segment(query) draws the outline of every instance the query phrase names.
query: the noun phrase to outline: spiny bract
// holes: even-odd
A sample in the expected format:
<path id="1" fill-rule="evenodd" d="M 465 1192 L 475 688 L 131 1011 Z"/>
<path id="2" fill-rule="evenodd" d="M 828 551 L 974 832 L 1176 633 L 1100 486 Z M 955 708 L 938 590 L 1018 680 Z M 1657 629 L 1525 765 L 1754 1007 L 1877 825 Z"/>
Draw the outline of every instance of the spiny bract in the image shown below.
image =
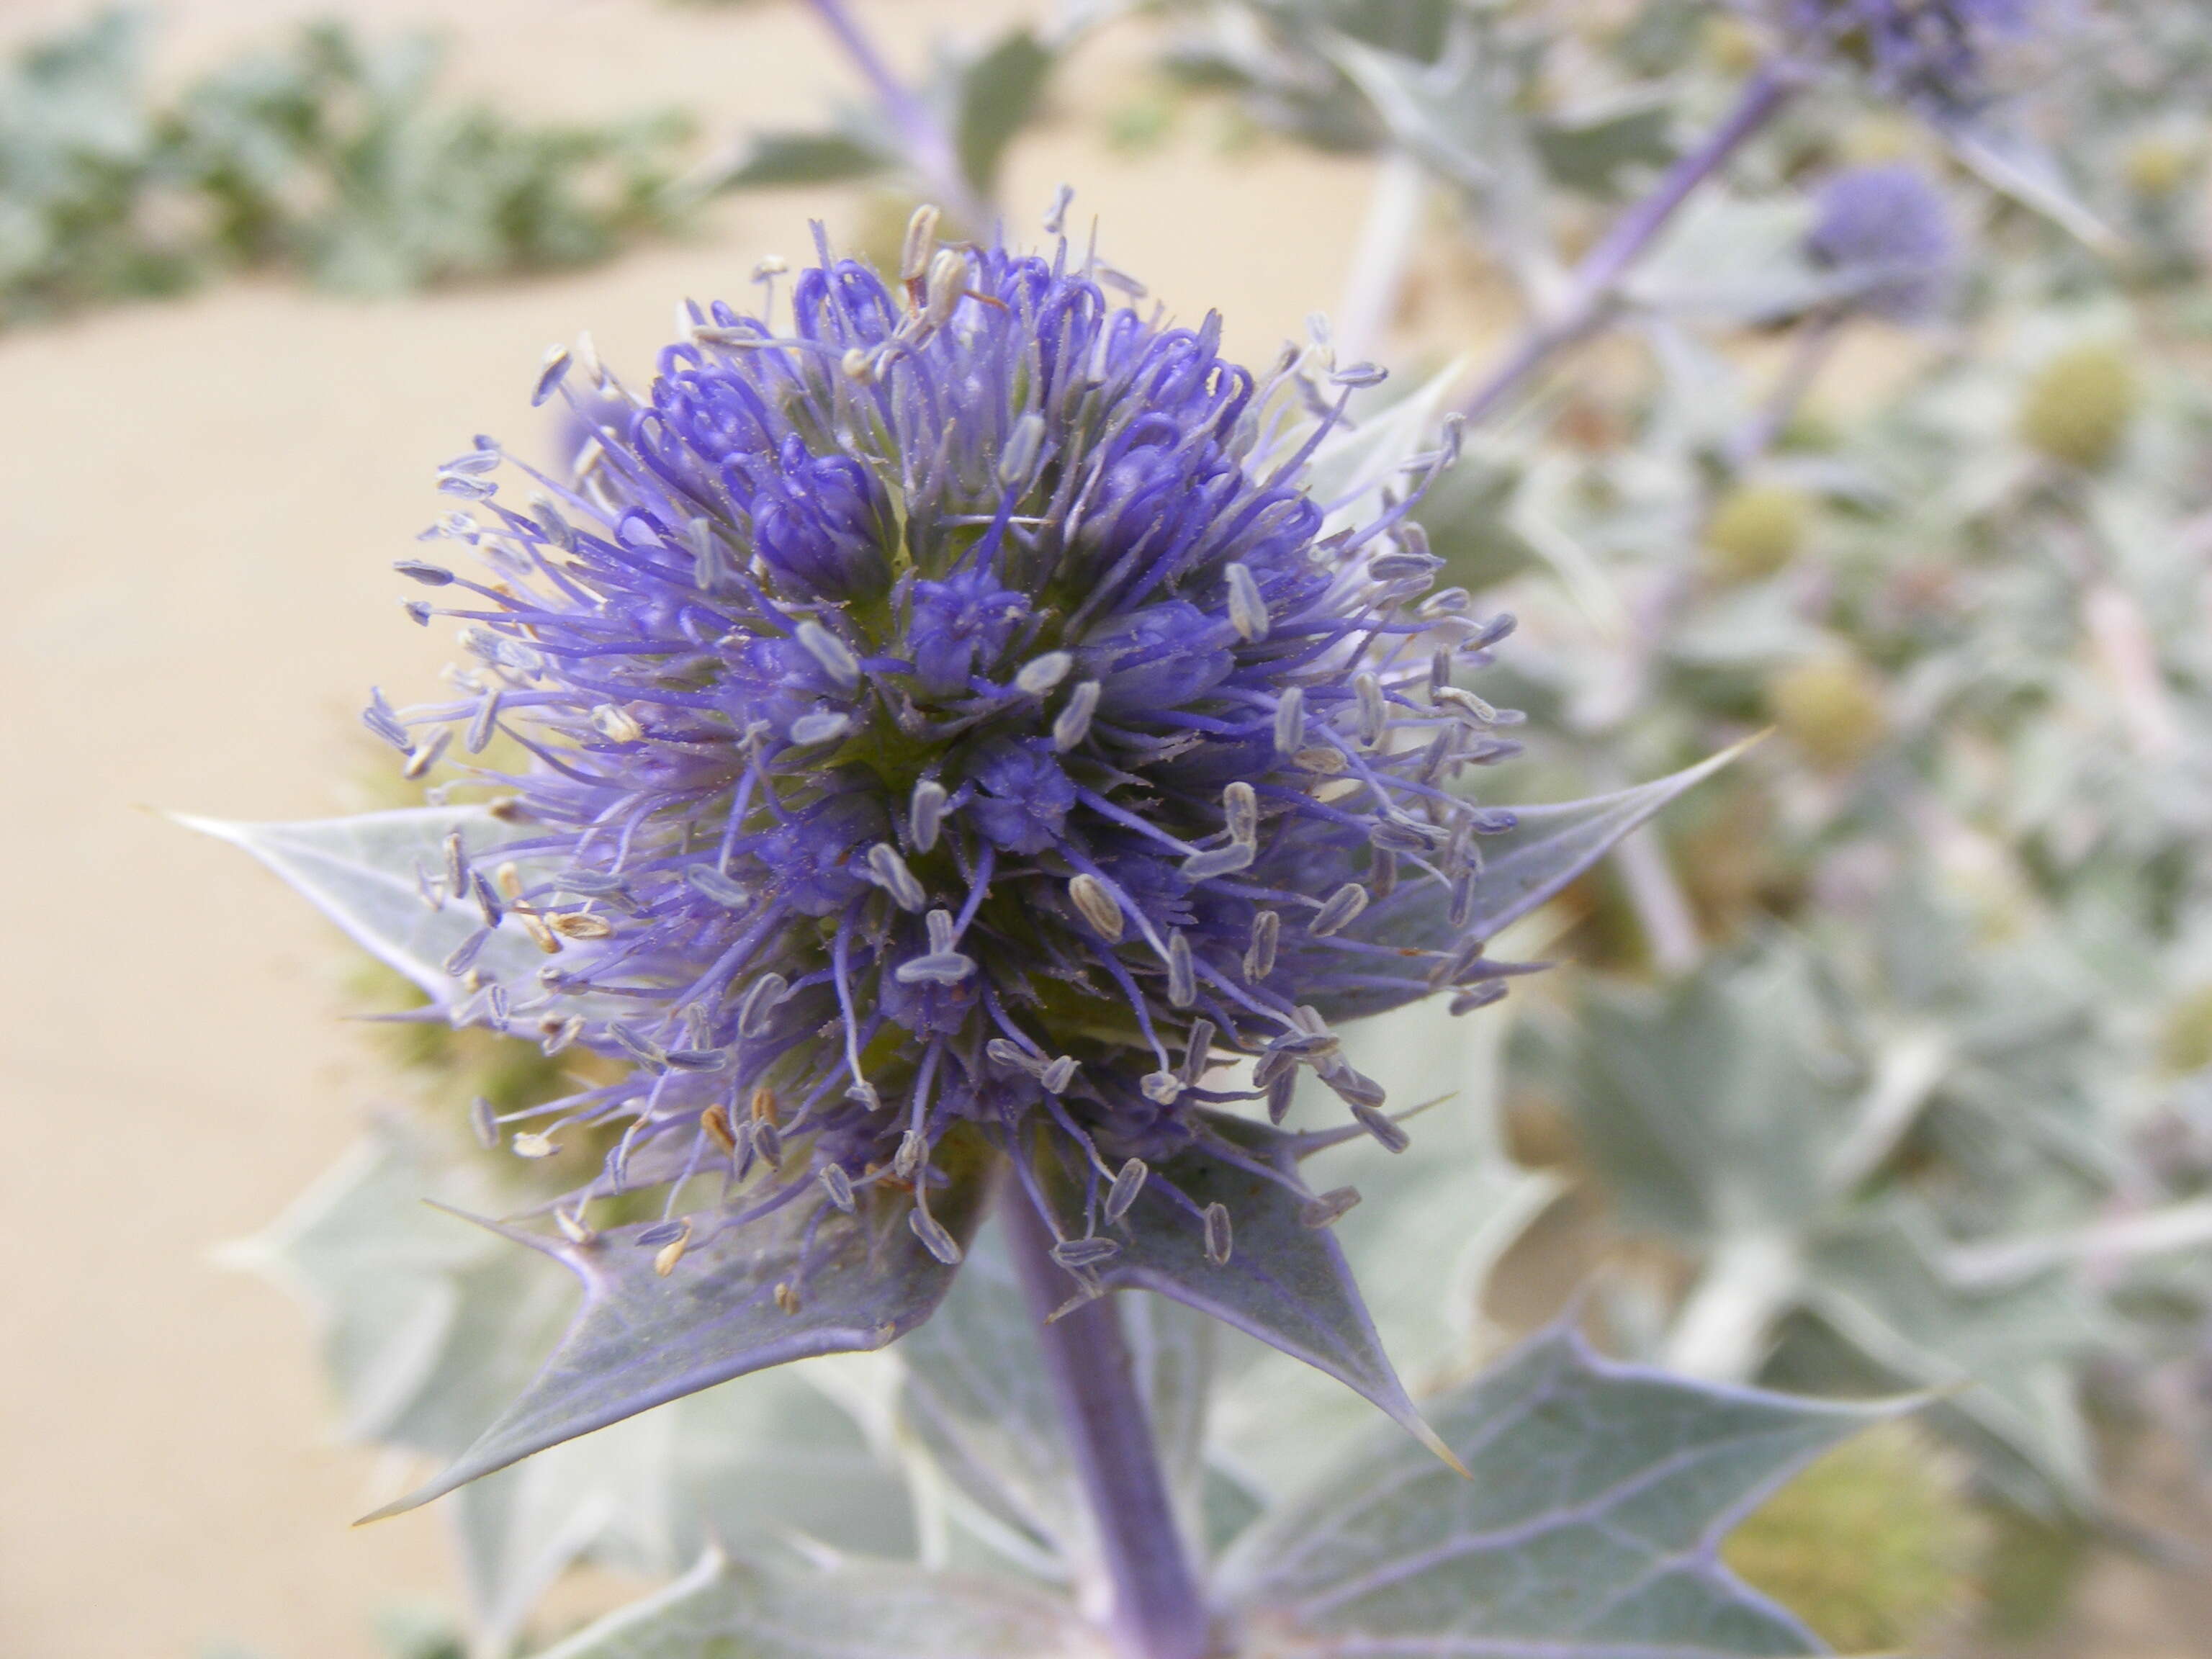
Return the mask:
<path id="1" fill-rule="evenodd" d="M 441 487 L 469 504 L 438 532 L 474 546 L 495 575 L 480 583 L 413 560 L 400 568 L 450 597 L 474 664 L 453 673 L 459 701 L 365 717 L 420 770 L 456 729 L 473 752 L 502 732 L 532 756 L 500 810 L 526 833 L 485 854 L 450 842 L 441 892 L 483 910 L 483 925 L 446 965 L 458 975 L 504 917 L 548 951 L 536 982 L 486 985 L 455 1014 L 635 1061 L 623 1079 L 538 1109 L 527 1152 L 581 1124 L 622 1126 L 591 1197 L 716 1173 L 729 1182 L 718 1229 L 801 1201 L 848 1210 L 872 1182 L 915 1191 L 914 1231 L 945 1261 L 961 1247 L 929 1213 L 944 1136 L 971 1125 L 1039 1192 L 1034 1157 L 1056 1157 L 1087 1196 L 1061 1260 L 1080 1278 L 1116 1252 L 1101 1232 L 1193 1133 L 1188 1106 L 1264 1097 L 1279 1116 L 1299 1066 L 1315 1068 L 1378 1138 L 1401 1146 L 1378 1086 L 1343 1063 L 1328 1023 L 1453 987 L 1463 1008 L 1495 1000 L 1503 972 L 1469 939 L 1480 837 L 1515 821 L 1453 792 L 1460 769 L 1512 753 L 1509 715 L 1454 684 L 1509 629 L 1446 590 L 1407 507 L 1456 433 L 1358 524 L 1306 490 L 1310 462 L 1376 371 L 1293 348 L 1261 378 L 1221 359 L 1218 315 L 1189 331 L 1107 301 L 1094 264 L 934 244 L 925 210 L 896 286 L 824 249 L 792 287 L 788 324 L 695 306 L 646 398 L 623 394 L 588 349 L 550 356 L 538 399 L 561 389 L 591 433 L 572 472 L 510 505 L 490 477 L 504 459 L 489 440 L 446 468 Z M 1228 1217 L 1186 1203 L 1212 1255 L 1227 1255 Z M 1221 1089 L 1214 1066 L 1257 1055 L 1249 1091 Z"/>

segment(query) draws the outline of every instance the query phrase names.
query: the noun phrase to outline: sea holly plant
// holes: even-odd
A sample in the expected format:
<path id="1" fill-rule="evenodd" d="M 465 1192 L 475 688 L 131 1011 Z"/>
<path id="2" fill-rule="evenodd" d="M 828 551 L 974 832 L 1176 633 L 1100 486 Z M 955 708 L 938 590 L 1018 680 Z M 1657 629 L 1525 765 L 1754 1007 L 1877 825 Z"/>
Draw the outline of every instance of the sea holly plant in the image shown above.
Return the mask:
<path id="1" fill-rule="evenodd" d="M 1185 328 L 1109 300 L 1095 258 L 1058 234 L 1060 203 L 1042 253 L 939 239 L 925 207 L 889 277 L 828 249 L 783 292 L 771 264 L 758 312 L 692 306 L 648 384 L 632 389 L 581 345 L 547 354 L 534 397 L 562 398 L 589 434 L 570 468 L 538 470 L 483 438 L 441 471 L 453 509 L 426 538 L 473 556 L 475 574 L 426 555 L 400 561 L 416 621 L 454 620 L 466 657 L 439 702 L 371 701 L 363 720 L 417 777 L 442 767 L 431 805 L 316 823 L 197 823 L 259 857 L 430 1000 L 416 1018 L 506 1033 L 592 1062 L 575 1090 L 542 1104 L 472 1112 L 476 1137 L 532 1161 L 580 1154 L 587 1176 L 484 1224 L 580 1280 L 582 1303 L 538 1370 L 405 1509 L 635 1417 L 791 1361 L 911 1350 L 902 1413 L 929 1480 L 1073 1592 L 1064 1601 L 935 1572 L 726 1546 L 665 1595 L 576 1639 L 569 1652 L 833 1651 L 853 1633 L 897 1634 L 906 1653 L 1109 1650 L 1138 1659 L 1363 1650 L 1404 1639 L 1466 1652 L 1793 1654 L 1818 1644 L 1717 1565 L 1717 1539 L 1759 1494 L 1869 1414 L 1614 1368 L 1562 1330 L 1423 1411 L 1401 1380 L 1332 1230 L 1359 1194 L 1307 1181 L 1307 1160 L 1346 1144 L 1419 1158 L 1386 1086 L 1347 1059 L 1346 1024 L 1436 998 L 1460 1015 L 1494 1004 L 1532 964 L 1491 957 L 1489 943 L 1723 760 L 1570 806 L 1507 807 L 1483 798 L 1479 770 L 1516 753 L 1516 717 L 1470 687 L 1512 626 L 1446 587 L 1411 511 L 1459 448 L 1457 421 L 1430 422 L 1441 385 L 1384 411 L 1360 403 L 1382 371 L 1294 344 L 1258 374 L 1222 358 L 1218 316 Z M 1208 1547 L 1250 1520 L 1251 1498 L 1202 1475 L 1206 1338 L 1213 1320 L 1336 1379 L 1393 1418 L 1403 1442 L 1277 1511 L 1208 1578 Z M 422 1291 L 422 1341 L 463 1336 L 450 1294 Z M 1289 1119 L 1302 1079 L 1334 1109 Z M 1179 1310 L 1133 1321 L 1133 1290 Z M 541 1563 L 585 1546 L 539 1533 Z M 544 1343 L 520 1329 L 491 1364 Z"/>

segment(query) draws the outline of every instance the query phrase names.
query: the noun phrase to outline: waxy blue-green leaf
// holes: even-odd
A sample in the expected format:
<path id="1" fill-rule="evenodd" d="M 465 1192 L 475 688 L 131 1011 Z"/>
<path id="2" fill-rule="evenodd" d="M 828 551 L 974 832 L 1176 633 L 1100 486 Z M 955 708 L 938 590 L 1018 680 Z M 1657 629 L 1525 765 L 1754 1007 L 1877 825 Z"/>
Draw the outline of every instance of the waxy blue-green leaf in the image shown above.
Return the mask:
<path id="1" fill-rule="evenodd" d="M 1525 143 L 1510 106 L 1514 78 L 1510 64 L 1487 36 L 1462 13 L 1447 32 L 1443 55 L 1434 64 L 1373 46 L 1346 34 L 1330 34 L 1322 44 L 1328 56 L 1370 100 L 1394 141 L 1437 173 L 1464 186 L 1480 187 L 1495 179 L 1498 152 L 1510 144 L 1517 149 Z"/>
<path id="2" fill-rule="evenodd" d="M 426 1194 L 480 1209 L 499 1201 L 483 1170 L 439 1156 L 428 1138 L 390 1118 L 372 1121 L 368 1135 L 259 1235 L 222 1247 L 219 1261 L 267 1277 L 299 1298 L 315 1316 L 325 1375 L 339 1407 L 341 1437 L 451 1456 L 461 1449 L 485 1415 L 523 1382 L 556 1340 L 572 1294 L 560 1274 L 534 1256 L 515 1252 L 483 1231 L 462 1226 L 422 1202 Z"/>
<path id="3" fill-rule="evenodd" d="M 849 132 L 763 131 L 750 134 L 739 151 L 707 187 L 712 190 L 730 191 L 847 182 L 885 172 L 898 165 L 896 153 Z"/>
<path id="4" fill-rule="evenodd" d="M 1636 169 L 1664 167 L 1674 159 L 1676 149 L 1669 137 L 1674 112 L 1666 102 L 1639 94 L 1604 110 L 1546 118 L 1531 123 L 1529 137 L 1548 177 L 1561 185 L 1594 197 L 1612 198 L 1620 194 L 1625 175 Z"/>
<path id="5" fill-rule="evenodd" d="M 1701 1249 L 1743 1232 L 1799 1231 L 1817 1223 L 1831 1195 L 1825 1190 L 1830 1152 L 1850 1134 L 1864 1071 L 1838 1028 L 1815 957 L 1784 935 L 1720 957 L 1666 992 L 1603 981 L 1587 982 L 1571 1076 L 1573 1100 L 1592 1158 L 1628 1224 Z"/>
<path id="6" fill-rule="evenodd" d="M 583 1301 L 558 1348 L 526 1389 L 450 1467 L 431 1482 L 368 1519 L 404 1511 L 534 1453 L 740 1376 L 805 1357 L 880 1348 L 927 1319 L 949 1288 L 955 1270 L 926 1249 L 908 1224 L 912 1199 L 878 1187 L 855 1215 L 843 1215 L 803 1188 L 799 1199 L 744 1224 L 714 1231 L 714 1216 L 700 1218 L 706 1234 L 668 1266 L 673 1246 L 637 1243 L 642 1223 L 609 1230 L 585 1243 L 501 1228 L 501 1231 L 562 1261 L 583 1284 Z M 984 1183 L 956 1139 L 945 1142 L 937 1166 L 957 1173 L 933 1198 L 932 1213 L 957 1240 L 974 1227 Z"/>
<path id="7" fill-rule="evenodd" d="M 1687 207 L 1628 276 L 1623 289 L 1635 302 L 1660 313 L 1710 323 L 1754 323 L 1800 315 L 1849 296 L 1850 280 L 1817 266 L 1805 247 L 1813 210 L 1802 199 L 1750 199 L 1712 192 Z"/>
<path id="8" fill-rule="evenodd" d="M 957 105 L 952 123 L 954 143 L 962 173 L 981 200 L 992 199 L 1006 149 L 1034 113 L 1055 62 L 1054 52 L 1027 26 L 1018 26 L 1001 35 L 972 61 L 959 66 L 955 87 Z"/>
<path id="9" fill-rule="evenodd" d="M 1732 746 L 1672 775 L 1611 793 L 1554 805 L 1515 806 L 1516 827 L 1502 834 L 1480 838 L 1483 865 L 1476 880 L 1474 911 L 1478 935 L 1488 938 L 1561 890 L 1621 840 L 1684 793 L 1731 763 L 1756 738 Z"/>
<path id="10" fill-rule="evenodd" d="M 1563 890 L 1627 836 L 1682 793 L 1743 753 L 1753 738 L 1673 775 L 1612 793 L 1558 805 L 1514 807 L 1515 827 L 1476 841 L 1481 866 L 1475 872 L 1469 925 L 1454 927 L 1446 908 L 1417 890 L 1404 888 L 1392 900 L 1370 906 L 1356 932 L 1366 939 L 1415 953 L 1373 958 L 1360 988 L 1314 997 L 1314 1005 L 1327 1019 L 1337 1023 L 1387 1012 L 1431 994 L 1429 978 L 1435 959 L 1417 953 L 1420 949 L 1456 951 L 1470 939 L 1486 941 Z"/>
<path id="11" fill-rule="evenodd" d="M 685 1577 L 654 1595 L 606 1616 L 539 1656 L 539 1659 L 1110 1659 L 1107 1642 L 1065 1602 L 1012 1579 L 979 1580 L 873 1561 L 753 1563 L 709 1553 Z"/>
<path id="12" fill-rule="evenodd" d="M 1811 1257 L 1806 1306 L 1896 1384 L 1942 1390 L 1933 1412 L 1939 1425 L 1965 1428 L 1969 1439 L 1991 1442 L 2026 1464 L 2065 1502 L 2087 1509 L 2095 1502 L 2092 1449 L 2074 1377 L 2075 1366 L 2096 1346 L 2105 1329 L 2082 1283 L 2066 1271 L 2039 1271 L 1996 1284 L 1970 1285 L 1947 1270 L 1942 1246 L 1928 1219 L 1900 1204 L 1822 1241 Z"/>
<path id="13" fill-rule="evenodd" d="M 1025 1565 L 1060 1571 L 1085 1564 L 1097 1545 L 1087 1501 L 1066 1449 L 1058 1397 L 1052 1388 L 1021 1284 L 1005 1251 L 1002 1228 L 992 1222 L 979 1231 L 951 1291 L 929 1321 L 900 1342 L 895 1352 L 904 1370 L 901 1414 L 939 1467 L 984 1516 L 985 1540 Z M 1186 1307 L 1156 1297 L 1124 1297 L 1120 1307 L 1123 1328 L 1171 1492 L 1188 1534 L 1195 1535 L 1202 1517 L 1206 1396 L 1212 1376 L 1212 1322 Z"/>
<path id="14" fill-rule="evenodd" d="M 319 820 L 248 824 L 178 814 L 176 822 L 236 845 L 264 864 L 371 954 L 448 1007 L 465 995 L 459 981 L 440 964 L 483 923 L 476 905 L 463 896 L 433 910 L 422 898 L 424 887 L 442 878 L 447 837 L 458 830 L 471 855 L 530 837 L 532 828 L 502 822 L 480 805 L 402 809 Z M 546 959 L 510 918 L 491 935 L 472 965 L 489 982 L 520 981 Z M 527 877 L 530 860 L 516 860 Z"/>
<path id="15" fill-rule="evenodd" d="M 711 1543 L 748 1546 L 799 1534 L 871 1553 L 908 1555 L 916 1546 L 912 1498 L 892 1462 L 868 1444 L 852 1419 L 810 1381 L 805 1366 L 739 1378 L 560 1445 L 460 1489 L 452 1500 L 473 1627 L 482 1645 L 498 1649 L 525 1626 L 538 1598 L 571 1562 L 586 1557 L 608 1568 L 656 1577 L 676 1574 Z"/>
<path id="16" fill-rule="evenodd" d="M 916 1540 L 905 1481 L 849 1414 L 813 1384 L 822 1374 L 811 1365 L 739 1379 L 561 1446 L 465 1487 L 456 1495 L 454 1517 L 471 1633 L 485 1651 L 505 1651 L 548 1585 L 583 1556 L 623 1570 L 660 1576 L 681 1571 L 714 1536 L 732 1544 L 799 1532 L 844 1548 L 887 1555 L 910 1553 Z M 267 1231 L 223 1252 L 226 1261 L 271 1277 L 306 1303 L 321 1328 L 325 1375 L 340 1405 L 343 1437 L 450 1458 L 464 1450 L 484 1423 L 523 1388 L 557 1344 L 575 1299 L 572 1281 L 551 1262 L 423 1204 L 424 1194 L 479 1209 L 496 1203 L 487 1168 L 387 1119 Z"/>
<path id="17" fill-rule="evenodd" d="M 1335 1378 L 1364 1396 L 1431 1449 L 1444 1455 L 1399 1379 L 1330 1230 L 1305 1225 L 1297 1172 L 1297 1138 L 1261 1123 L 1200 1111 L 1194 1119 L 1231 1157 L 1199 1145 L 1158 1165 L 1117 1231 L 1120 1253 L 1094 1270 L 1104 1287 L 1147 1289 L 1200 1310 Z M 1210 1258 L 1198 1212 L 1216 1202 L 1226 1207 L 1231 1222 L 1231 1249 L 1225 1262 Z M 1060 1215 L 1079 1214 L 1080 1207 L 1064 1171 L 1048 1166 L 1039 1171 Z M 1273 1169 L 1280 1180 L 1254 1172 L 1252 1164 Z"/>
<path id="18" fill-rule="evenodd" d="M 1330 1226 L 1387 1351 L 1416 1395 L 1463 1379 L 1475 1367 L 1483 1340 L 1480 1304 L 1494 1262 L 1559 1190 L 1557 1178 L 1518 1169 L 1502 1146 L 1495 1115 L 1498 1048 L 1510 1024 L 1504 1009 L 1474 1018 L 1453 1018 L 1437 998 L 1353 1024 L 1343 1032 L 1346 1061 L 1389 1085 L 1394 1103 L 1433 1106 L 1408 1122 L 1412 1150 L 1396 1156 L 1364 1134 L 1305 1164 L 1304 1177 L 1318 1188 L 1354 1188 L 1361 1200 Z M 1233 1346 L 1224 1354 L 1225 1378 L 1215 1392 L 1212 1434 L 1234 1468 L 1272 1494 L 1304 1484 L 1364 1421 L 1368 1407 L 1320 1374 L 1255 1344 L 1248 1356 Z M 1305 1078 L 1286 1121 L 1291 1128 L 1335 1128 L 1344 1122 L 1343 1103 L 1324 1084 Z"/>
<path id="19" fill-rule="evenodd" d="M 1799 1621 L 1735 1580 L 1719 1561 L 1718 1547 L 1728 1531 L 1794 1472 L 1890 1408 L 1802 1400 L 1760 1391 L 1704 1386 L 1603 1359 L 1564 1328 L 1535 1339 L 1481 1378 L 1431 1403 L 1436 1425 L 1474 1477 L 1463 1480 L 1403 1443 L 1376 1436 L 1240 1539 L 1223 1570 L 1224 1599 L 1243 1613 L 1247 1659 L 1735 1659 L 1824 1651 Z"/>

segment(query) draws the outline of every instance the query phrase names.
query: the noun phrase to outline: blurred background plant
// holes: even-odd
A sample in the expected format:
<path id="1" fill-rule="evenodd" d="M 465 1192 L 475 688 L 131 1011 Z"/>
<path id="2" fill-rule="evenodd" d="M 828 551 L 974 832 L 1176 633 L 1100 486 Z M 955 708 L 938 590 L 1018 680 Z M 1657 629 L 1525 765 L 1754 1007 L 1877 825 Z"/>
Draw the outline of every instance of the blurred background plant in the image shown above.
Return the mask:
<path id="1" fill-rule="evenodd" d="M 223 270 L 283 269 L 338 292 L 368 295 L 591 263 L 641 235 L 672 232 L 681 221 L 680 168 L 692 131 L 684 114 L 664 110 L 609 125 L 526 124 L 440 92 L 441 46 L 427 34 L 373 41 L 339 21 L 305 27 L 289 44 L 241 58 L 166 96 L 147 77 L 148 18 L 118 9 L 21 50 L 0 77 L 0 325 L 17 324 L 88 304 L 179 292 Z"/>
<path id="2" fill-rule="evenodd" d="M 1066 60 L 1109 29 L 1139 33 L 1150 57 L 1089 137 L 1133 150 L 1203 122 L 1229 147 L 1300 146 L 1373 158 L 1372 199 L 1326 338 L 1401 371 L 1353 405 L 1376 421 L 1437 374 L 1478 407 L 1463 462 L 1415 511 L 1449 579 L 1522 623 L 1483 696 L 1528 711 L 1528 750 L 1499 797 L 1563 800 L 1661 775 L 1770 727 L 1772 735 L 1534 918 L 1513 943 L 1576 965 L 1517 985 L 1510 1030 L 1398 1016 L 1369 1042 L 1459 1098 L 1419 1171 L 1352 1152 L 1367 1201 L 1339 1225 L 1408 1380 L 1448 1384 L 1568 1300 L 1608 1351 L 1705 1378 L 1835 1395 L 1925 1391 L 1918 1415 L 1829 1455 L 1737 1533 L 1728 1559 L 1841 1649 L 2013 1653 L 2063 1635 L 2088 1562 L 2122 1553 L 2160 1567 L 2181 1598 L 2212 1540 L 2212 420 L 2207 218 L 2212 34 L 2183 0 L 2096 0 L 2021 31 L 1984 95 L 1930 109 L 1843 73 L 1796 84 L 1593 295 L 1577 265 L 1789 46 L 1786 9 L 1681 0 L 1163 0 L 1060 9 L 901 76 L 839 3 L 817 6 L 870 94 L 812 128 L 745 134 L 704 158 L 678 113 L 600 127 L 533 127 L 439 97 L 429 45 L 367 46 L 335 24 L 156 99 L 143 75 L 143 25 L 116 14 L 21 53 L 0 97 L 0 321 L 15 324 L 263 265 L 375 294 L 601 258 L 722 191 L 864 183 L 857 242 L 895 264 L 896 228 L 923 198 L 972 233 L 1000 212 L 1004 158 L 1043 121 Z M 1036 1450 L 984 1431 L 1012 1407 L 963 1393 L 957 1334 L 1012 1342 L 975 1297 L 883 1358 L 749 1379 L 557 1449 L 458 1495 L 471 1651 L 505 1652 L 574 1561 L 672 1578 L 701 1549 L 806 1534 L 869 1553 L 1066 1577 Z M 514 1209 L 549 1172 L 488 1158 L 453 1130 L 470 1097 L 542 1098 L 560 1068 L 520 1042 L 401 1026 L 424 1099 L 241 1255 L 312 1298 L 350 1436 L 449 1457 L 553 1344 L 566 1306 L 557 1274 L 422 1216 L 422 1189 L 476 1210 Z M 1305 1470 L 1345 1403 L 1169 1310 L 1145 1328 L 1158 1407 L 1213 1365 L 1212 1407 L 1182 1424 L 1192 1511 L 1217 1549 Z M 1504 300 L 1536 349 L 1503 378 L 1466 359 L 1459 325 Z M 436 1652 L 453 1633 L 411 1625 L 395 1650 Z"/>

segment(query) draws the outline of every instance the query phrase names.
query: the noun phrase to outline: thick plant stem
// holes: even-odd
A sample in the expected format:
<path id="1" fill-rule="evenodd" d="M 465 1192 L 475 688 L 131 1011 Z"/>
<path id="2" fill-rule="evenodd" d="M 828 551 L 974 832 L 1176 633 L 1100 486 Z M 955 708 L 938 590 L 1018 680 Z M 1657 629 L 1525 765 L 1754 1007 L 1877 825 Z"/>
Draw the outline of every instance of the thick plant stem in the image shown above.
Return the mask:
<path id="1" fill-rule="evenodd" d="M 1048 1321 L 1073 1289 L 1073 1281 L 1050 1257 L 1051 1234 L 1022 1193 L 1009 1191 L 1001 1206 L 1027 1298 L 1036 1318 L 1046 1366 L 1058 1400 L 1072 1458 L 1088 1498 L 1111 1589 L 1113 1632 L 1121 1659 L 1200 1659 L 1207 1650 L 1208 1620 L 1205 1602 L 1181 1538 L 1113 1297 L 1099 1297 Z"/>
<path id="2" fill-rule="evenodd" d="M 969 188 L 951 136 L 923 100 L 896 76 L 844 0 L 810 0 L 814 11 L 828 32 L 867 83 L 884 116 L 907 150 L 907 159 L 941 207 L 972 234 L 987 235 L 993 228 L 992 209 Z"/>
<path id="3" fill-rule="evenodd" d="M 1525 380 L 1559 351 L 1585 338 L 1604 323 L 1621 281 L 1635 262 L 1695 191 L 1784 106 L 1802 82 L 1802 73 L 1789 65 L 1771 63 L 1755 72 L 1734 109 L 1701 144 L 1676 161 L 1652 192 L 1630 209 L 1587 253 L 1570 279 L 1565 300 L 1551 319 L 1534 325 L 1461 406 L 1462 412 L 1472 422 L 1493 413 Z"/>

